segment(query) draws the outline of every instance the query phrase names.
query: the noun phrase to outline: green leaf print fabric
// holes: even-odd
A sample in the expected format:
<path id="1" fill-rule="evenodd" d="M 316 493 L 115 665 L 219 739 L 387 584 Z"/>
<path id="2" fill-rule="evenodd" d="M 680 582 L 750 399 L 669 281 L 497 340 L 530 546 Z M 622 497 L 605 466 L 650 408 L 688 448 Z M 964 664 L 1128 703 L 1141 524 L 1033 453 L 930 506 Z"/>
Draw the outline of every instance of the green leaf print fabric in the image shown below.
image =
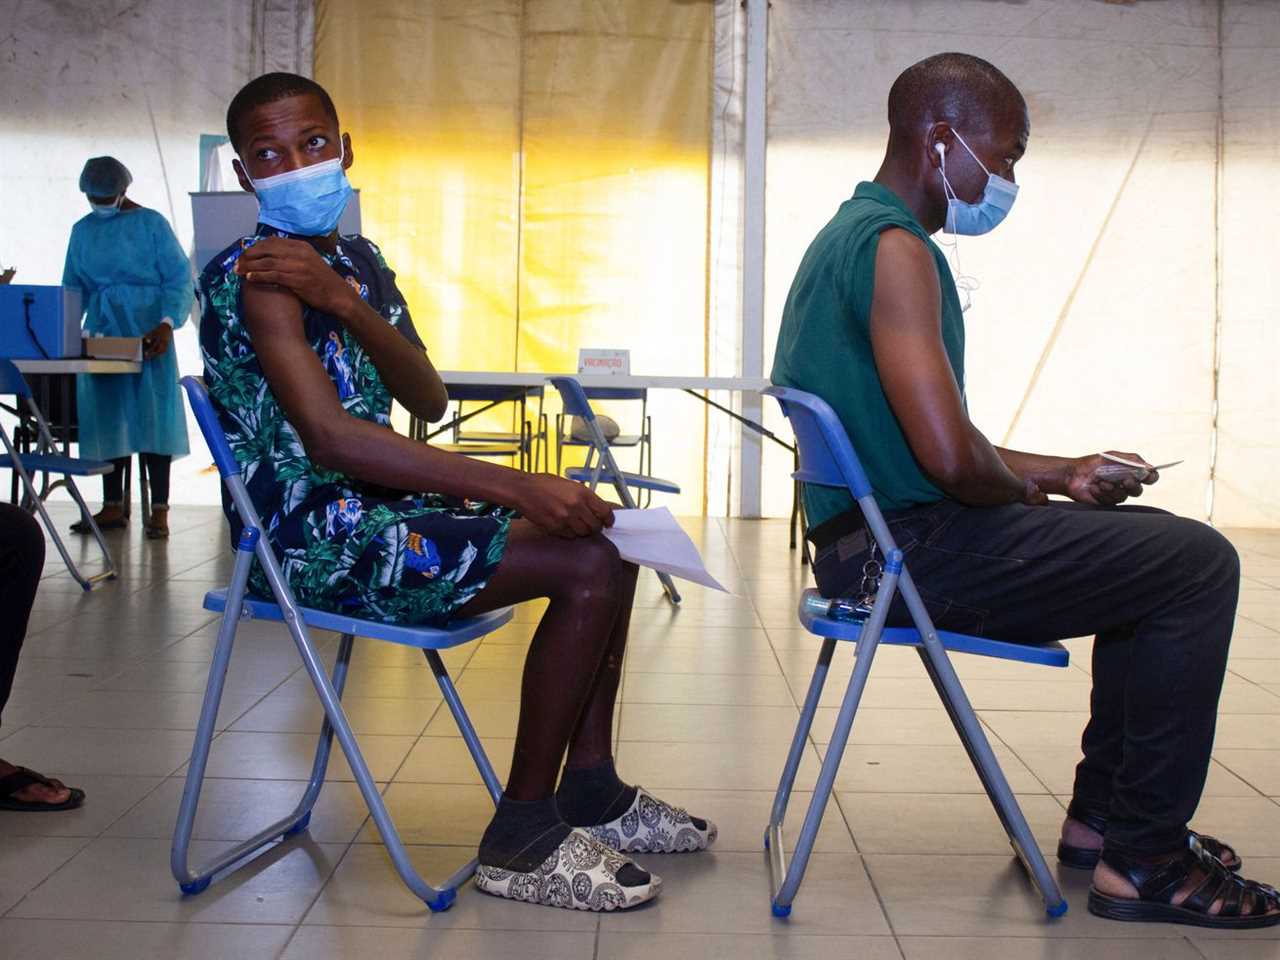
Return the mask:
<path id="1" fill-rule="evenodd" d="M 290 236 L 260 224 L 254 236 L 236 242 L 208 263 L 199 281 L 202 309 L 200 333 L 206 384 L 253 502 L 265 526 L 265 534 L 298 601 L 304 605 L 397 624 L 443 625 L 483 587 L 501 560 L 512 514 L 507 508 L 432 494 L 394 491 L 315 466 L 264 378 L 242 317 L 241 279 L 232 269 L 241 252 L 264 235 Z M 303 330 L 347 414 L 390 428 L 391 396 L 368 355 L 336 318 L 304 306 Z M 377 247 L 361 236 L 342 236 L 334 253 L 321 252 L 327 263 L 358 291 L 365 301 L 416 346 L 422 347 L 392 273 Z M 250 576 L 250 590 L 261 597 L 271 594 L 258 564 Z M 224 492 L 224 507 L 235 544 L 243 526 Z"/>

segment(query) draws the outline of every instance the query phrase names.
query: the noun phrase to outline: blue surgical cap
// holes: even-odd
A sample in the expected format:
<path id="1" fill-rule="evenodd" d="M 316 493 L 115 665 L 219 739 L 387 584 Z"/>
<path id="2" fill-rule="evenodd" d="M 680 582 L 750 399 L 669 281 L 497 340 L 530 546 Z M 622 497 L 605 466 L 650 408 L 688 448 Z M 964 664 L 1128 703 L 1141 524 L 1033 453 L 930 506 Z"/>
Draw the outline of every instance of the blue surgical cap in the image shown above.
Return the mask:
<path id="1" fill-rule="evenodd" d="M 90 158 L 85 165 L 79 179 L 79 190 L 90 197 L 114 197 L 124 192 L 133 180 L 129 171 L 118 159 L 108 156 Z"/>

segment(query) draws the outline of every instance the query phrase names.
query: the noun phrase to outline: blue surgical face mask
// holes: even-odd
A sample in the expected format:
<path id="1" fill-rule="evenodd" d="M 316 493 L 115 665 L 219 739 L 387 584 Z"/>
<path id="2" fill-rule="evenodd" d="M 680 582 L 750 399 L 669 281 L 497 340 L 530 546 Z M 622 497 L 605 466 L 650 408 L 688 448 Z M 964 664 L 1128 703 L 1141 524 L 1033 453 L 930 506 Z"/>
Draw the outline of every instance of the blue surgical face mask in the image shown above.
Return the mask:
<path id="1" fill-rule="evenodd" d="M 91 210 L 93 214 L 104 219 L 114 217 L 119 212 L 123 199 L 123 193 L 111 204 L 97 204 L 90 202 Z"/>
<path id="2" fill-rule="evenodd" d="M 322 236 L 330 234 L 336 227 L 353 191 L 346 177 L 343 167 L 345 148 L 340 139 L 340 157 L 320 162 L 256 181 L 249 177 L 260 205 L 259 222 L 302 236 Z M 240 159 L 248 177 L 248 166 Z"/>
<path id="3" fill-rule="evenodd" d="M 946 233 L 960 235 L 981 235 L 989 232 L 1001 223 L 1012 207 L 1018 191 L 1017 184 L 991 173 L 968 146 L 958 132 L 952 130 L 955 137 L 988 176 L 982 199 L 977 203 L 969 203 L 959 199 L 946 176 L 946 153 L 941 151 L 941 173 L 948 205 L 947 218 L 942 230 Z"/>

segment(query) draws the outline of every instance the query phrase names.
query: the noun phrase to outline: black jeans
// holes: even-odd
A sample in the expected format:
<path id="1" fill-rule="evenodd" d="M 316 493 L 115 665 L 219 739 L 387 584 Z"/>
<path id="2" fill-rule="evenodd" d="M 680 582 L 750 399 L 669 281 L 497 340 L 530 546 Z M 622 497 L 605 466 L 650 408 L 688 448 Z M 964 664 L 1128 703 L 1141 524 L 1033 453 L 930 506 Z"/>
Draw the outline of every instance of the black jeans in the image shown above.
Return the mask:
<path id="1" fill-rule="evenodd" d="M 947 501 L 886 514 L 889 526 L 936 627 L 1015 642 L 1034 642 L 1093 635 L 1091 716 L 1082 738 L 1084 757 L 1077 769 L 1070 813 L 1107 819 L 1106 844 L 1134 854 L 1164 854 L 1185 844 L 1187 822 L 1197 806 L 1206 779 L 1239 588 L 1239 559 L 1229 541 L 1205 524 L 1144 507 L 1097 508 L 1071 503 L 974 508 Z M 856 593 L 868 555 L 866 533 L 858 529 L 824 545 L 815 556 L 814 571 L 819 588 L 826 597 Z M 912 625 L 900 596 L 888 617 L 891 625 Z"/>
<path id="2" fill-rule="evenodd" d="M 42 530 L 36 520 L 24 511 L 8 504 L 0 503 L 0 715 L 10 695 L 18 661 L 44 563 L 45 542 Z"/>
<path id="3" fill-rule="evenodd" d="M 140 453 L 139 458 L 145 461 L 152 502 L 153 506 L 167 506 L 169 498 L 172 456 L 146 453 Z M 103 476 L 104 502 L 123 503 L 124 472 L 130 461 L 129 456 L 110 461 L 116 466 L 112 473 Z"/>

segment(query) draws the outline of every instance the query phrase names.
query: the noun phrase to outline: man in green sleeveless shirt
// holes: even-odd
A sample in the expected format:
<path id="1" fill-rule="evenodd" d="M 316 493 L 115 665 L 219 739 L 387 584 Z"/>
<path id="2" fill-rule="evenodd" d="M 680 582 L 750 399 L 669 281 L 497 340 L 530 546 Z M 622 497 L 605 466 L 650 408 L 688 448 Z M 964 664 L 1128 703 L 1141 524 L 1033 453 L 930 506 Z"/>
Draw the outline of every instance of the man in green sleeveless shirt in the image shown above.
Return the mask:
<path id="1" fill-rule="evenodd" d="M 876 496 L 938 627 L 1013 641 L 1039 641 L 1094 634 L 1091 713 L 1058 853 L 1064 865 L 1093 869 L 1089 910 L 1104 917 L 1233 928 L 1280 923 L 1280 897 L 1268 887 L 1238 878 L 1240 859 L 1228 845 L 1189 830 L 1207 775 L 1238 592 L 1239 560 L 1230 543 L 1208 526 L 1154 509 L 1119 505 L 1159 478 L 1153 470 L 1115 471 L 1102 456 L 1052 457 L 995 448 L 969 419 L 965 399 L 964 319 L 960 299 L 944 254 L 929 237 L 938 230 L 971 236 L 993 230 L 1014 204 L 1014 167 L 1028 146 L 1027 105 L 1013 83 L 991 64 L 966 54 L 940 54 L 909 67 L 894 83 L 888 100 L 889 138 L 884 161 L 873 181 L 861 183 L 814 239 L 801 263 L 783 311 L 772 381 L 820 395 L 834 408 L 855 446 Z M 851 496 L 829 488 L 804 489 L 819 589 L 827 596 L 855 593 L 870 553 L 863 518 Z M 911 623 L 899 597 L 889 623 Z"/>

